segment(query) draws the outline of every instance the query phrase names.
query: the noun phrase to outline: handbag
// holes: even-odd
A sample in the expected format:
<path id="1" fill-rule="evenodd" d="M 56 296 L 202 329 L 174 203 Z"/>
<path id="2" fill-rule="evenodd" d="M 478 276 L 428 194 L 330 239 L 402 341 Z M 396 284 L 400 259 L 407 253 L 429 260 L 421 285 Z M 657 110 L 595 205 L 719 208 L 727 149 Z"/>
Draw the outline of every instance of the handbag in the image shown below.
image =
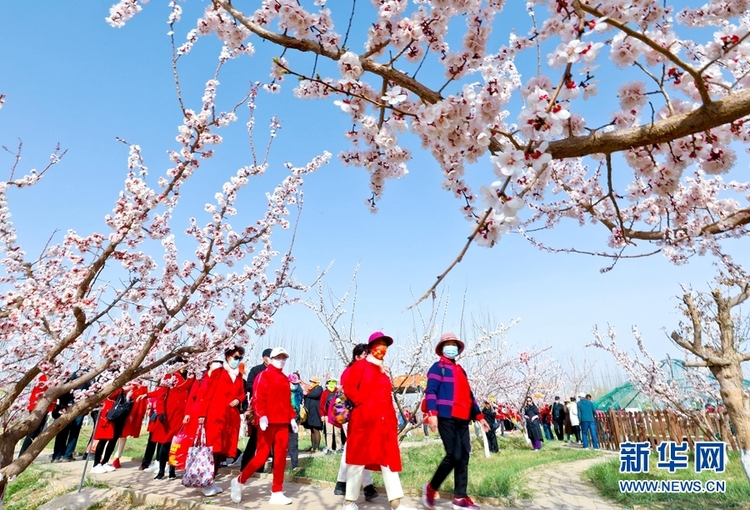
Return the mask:
<path id="1" fill-rule="evenodd" d="M 328 411 L 328 422 L 336 427 L 342 427 L 344 423 L 348 422 L 350 418 L 350 413 L 354 406 L 350 400 L 349 401 L 340 387 L 335 392 Z"/>
<path id="2" fill-rule="evenodd" d="M 127 397 L 123 391 L 118 396 L 116 401 L 114 407 L 108 411 L 106 415 L 106 419 L 111 422 L 117 421 L 129 415 L 131 411 L 133 406 L 133 402 L 127 399 Z"/>
<path id="3" fill-rule="evenodd" d="M 200 488 L 210 486 L 214 481 L 214 464 L 212 447 L 206 446 L 205 427 L 200 423 L 193 445 L 188 450 L 184 474 L 183 472 L 182 483 L 185 487 L 195 487 Z"/>
<path id="4" fill-rule="evenodd" d="M 168 461 L 169 465 L 181 470 L 185 468 L 188 451 L 190 444 L 190 438 L 185 429 L 184 425 L 183 425 L 173 439 L 170 446 Z"/>

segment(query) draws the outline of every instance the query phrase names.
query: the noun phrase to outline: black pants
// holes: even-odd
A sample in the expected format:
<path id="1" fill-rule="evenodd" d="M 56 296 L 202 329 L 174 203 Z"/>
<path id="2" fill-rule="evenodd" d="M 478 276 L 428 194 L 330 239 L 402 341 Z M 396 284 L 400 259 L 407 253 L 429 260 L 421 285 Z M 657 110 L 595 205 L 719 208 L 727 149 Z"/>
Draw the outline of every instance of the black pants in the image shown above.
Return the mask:
<path id="1" fill-rule="evenodd" d="M 45 429 L 48 415 L 46 412 L 40 424 L 36 429 L 26 436 L 23 442 L 19 454 L 19 458 L 31 444 L 36 437 Z"/>
<path id="2" fill-rule="evenodd" d="M 149 436 L 145 451 L 142 460 L 141 465 L 144 469 L 148 467 L 151 463 L 154 457 L 155 452 L 158 444 L 152 441 L 152 433 L 149 433 Z"/>
<path id="3" fill-rule="evenodd" d="M 108 463 L 117 443 L 123 432 L 126 419 L 126 417 L 113 423 L 114 431 L 113 439 L 106 440 L 100 440 L 97 445 L 94 458 L 94 466 Z"/>
<path id="4" fill-rule="evenodd" d="M 489 451 L 492 452 L 499 452 L 499 448 L 496 433 L 497 425 L 493 425 L 490 431 L 486 433 L 488 441 Z"/>
<path id="5" fill-rule="evenodd" d="M 292 432 L 290 427 L 288 447 L 288 452 L 290 457 L 291 463 L 291 467 L 294 469 L 298 467 L 299 452 L 298 449 L 298 438 L 299 434 Z"/>
<path id="6" fill-rule="evenodd" d="M 470 454 L 470 444 L 469 421 L 452 418 L 442 418 L 438 417 L 438 432 L 443 443 L 446 454 L 439 465 L 430 482 L 431 488 L 437 491 L 442 483 L 453 470 L 454 473 L 454 497 L 458 499 L 467 497 L 468 469 Z"/>
<path id="7" fill-rule="evenodd" d="M 554 421 L 554 429 L 557 440 L 562 441 L 563 439 L 564 423 L 565 422 L 561 420 L 559 421 Z"/>
<path id="8" fill-rule="evenodd" d="M 74 458 L 75 449 L 83 422 L 83 416 L 77 417 L 63 429 L 59 432 L 55 438 L 53 454 L 53 460 L 59 460 L 64 458 L 69 459 Z"/>

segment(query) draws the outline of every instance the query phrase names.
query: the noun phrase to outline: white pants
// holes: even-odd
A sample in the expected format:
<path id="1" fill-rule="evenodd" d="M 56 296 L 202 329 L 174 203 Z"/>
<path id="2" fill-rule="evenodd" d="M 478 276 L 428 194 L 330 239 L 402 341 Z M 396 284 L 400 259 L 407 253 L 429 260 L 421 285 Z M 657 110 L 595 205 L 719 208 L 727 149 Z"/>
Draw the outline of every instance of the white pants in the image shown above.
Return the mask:
<path id="1" fill-rule="evenodd" d="M 344 451 L 341 458 L 339 469 L 337 477 L 337 482 L 347 482 L 348 471 L 349 465 L 345 463 L 346 455 L 346 444 L 344 447 Z M 362 478 L 362 485 L 365 486 L 372 485 L 373 483 L 371 473 L 370 471 L 365 469 Z"/>
<path id="2" fill-rule="evenodd" d="M 348 501 L 356 501 L 360 494 L 360 488 L 362 484 L 363 475 L 365 470 L 363 465 L 348 465 L 347 476 L 346 494 L 345 499 Z M 399 476 L 397 472 L 392 472 L 387 466 L 381 466 L 381 471 L 386 491 L 388 501 L 404 498 L 404 495 Z"/>

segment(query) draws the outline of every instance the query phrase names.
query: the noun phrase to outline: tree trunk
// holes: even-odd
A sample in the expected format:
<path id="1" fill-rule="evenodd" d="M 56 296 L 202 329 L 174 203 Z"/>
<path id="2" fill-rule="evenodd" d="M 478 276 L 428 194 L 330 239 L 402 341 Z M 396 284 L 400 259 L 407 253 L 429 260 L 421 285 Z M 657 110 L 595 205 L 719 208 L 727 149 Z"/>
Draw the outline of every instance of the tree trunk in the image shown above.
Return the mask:
<path id="1" fill-rule="evenodd" d="M 0 436 L 0 510 L 2 510 L 4 506 L 4 499 L 10 475 L 6 473 L 5 467 L 9 466 L 13 462 L 13 458 L 15 443 L 6 437 Z"/>
<path id="2" fill-rule="evenodd" d="M 743 376 L 740 360 L 736 359 L 729 364 L 709 367 L 719 384 L 722 400 L 732 426 L 734 430 L 734 434 L 740 450 L 740 459 L 744 472 L 750 482 L 750 401 L 742 386 Z"/>

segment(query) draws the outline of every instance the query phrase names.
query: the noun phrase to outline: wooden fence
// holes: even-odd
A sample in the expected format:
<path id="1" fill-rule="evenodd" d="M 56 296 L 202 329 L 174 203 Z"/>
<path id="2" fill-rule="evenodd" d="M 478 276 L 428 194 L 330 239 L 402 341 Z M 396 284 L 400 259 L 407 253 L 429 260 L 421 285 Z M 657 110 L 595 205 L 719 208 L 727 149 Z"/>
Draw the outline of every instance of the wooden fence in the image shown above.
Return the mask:
<path id="1" fill-rule="evenodd" d="M 694 451 L 695 441 L 723 441 L 729 444 L 735 452 L 738 448 L 735 438 L 731 431 L 727 416 L 716 413 L 708 413 L 706 417 L 716 432 L 716 437 L 707 436 L 694 424 L 686 418 L 669 411 L 620 411 L 610 410 L 606 412 L 597 412 L 596 421 L 597 436 L 601 447 L 610 450 L 619 451 L 621 442 L 640 442 L 649 441 L 653 450 L 661 441 L 674 441 L 680 443 L 687 440 L 690 450 Z"/>

